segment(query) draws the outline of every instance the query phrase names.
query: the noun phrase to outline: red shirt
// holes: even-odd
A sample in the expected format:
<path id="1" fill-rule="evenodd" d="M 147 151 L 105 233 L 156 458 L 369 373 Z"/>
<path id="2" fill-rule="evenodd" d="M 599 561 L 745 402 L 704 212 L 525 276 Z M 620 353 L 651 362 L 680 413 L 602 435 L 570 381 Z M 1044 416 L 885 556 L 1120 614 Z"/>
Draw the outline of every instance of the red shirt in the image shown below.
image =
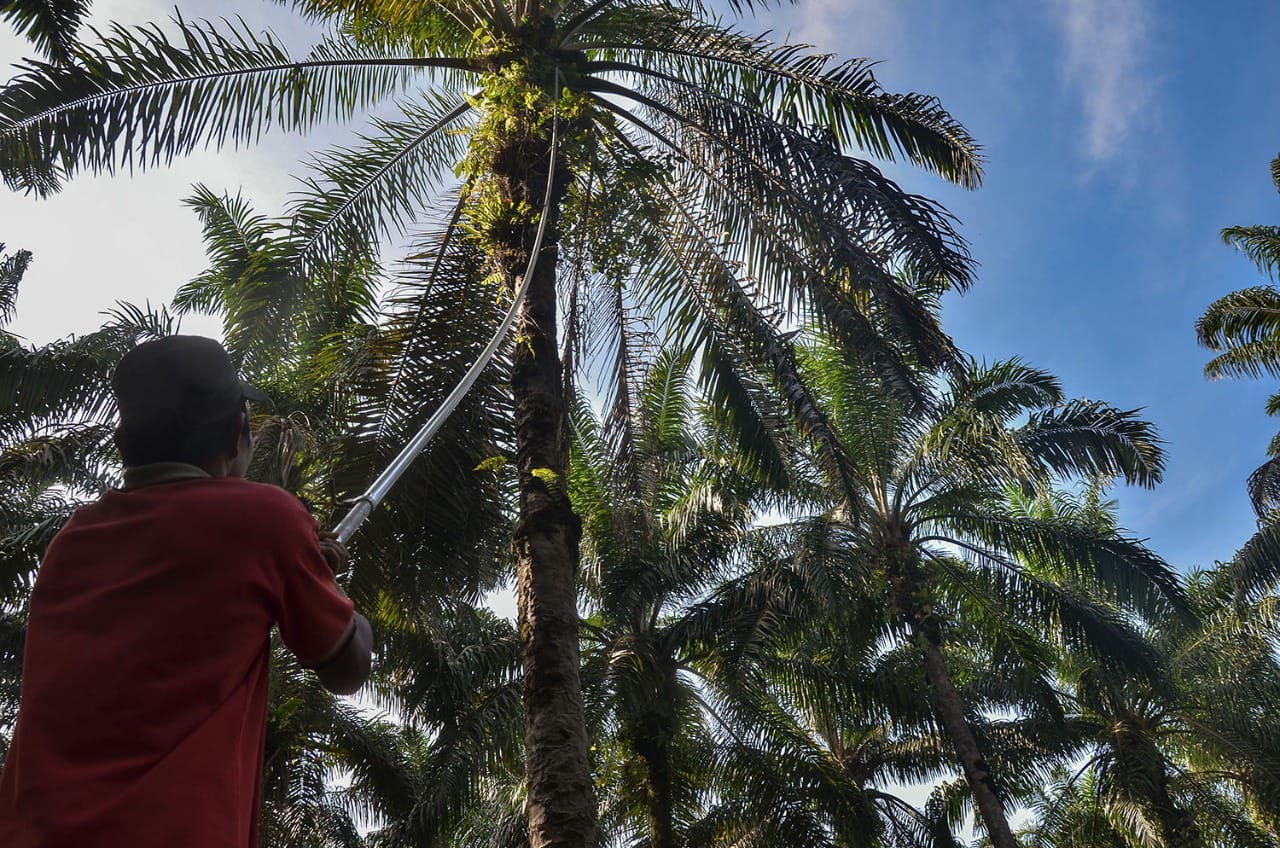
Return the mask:
<path id="1" fill-rule="evenodd" d="M 339 590 L 317 544 L 316 522 L 293 496 L 276 487 L 227 478 L 191 479 L 199 469 L 189 468 L 185 478 L 107 494 L 79 510 L 50 544 L 31 595 L 19 715 L 0 784 L 0 846 L 7 848 L 153 848 L 242 848 L 256 846 L 262 774 L 271 626 L 277 624 L 284 644 L 305 663 L 325 660 L 343 646 L 355 627 L 352 603 Z"/>

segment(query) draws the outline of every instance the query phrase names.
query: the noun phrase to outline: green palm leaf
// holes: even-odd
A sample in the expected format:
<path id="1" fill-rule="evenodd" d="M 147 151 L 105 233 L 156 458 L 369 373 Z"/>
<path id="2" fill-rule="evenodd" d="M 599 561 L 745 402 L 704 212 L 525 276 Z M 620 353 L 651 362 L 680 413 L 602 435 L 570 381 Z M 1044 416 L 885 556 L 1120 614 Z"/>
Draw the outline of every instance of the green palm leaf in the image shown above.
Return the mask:
<path id="1" fill-rule="evenodd" d="M 156 26 L 131 30 L 117 25 L 99 35 L 100 46 L 78 48 L 73 63 L 55 66 L 28 60 L 21 73 L 0 92 L 0 167 L 9 186 L 47 196 L 83 167 L 95 172 L 113 172 L 117 167 L 140 168 L 163 164 L 204 144 L 244 144 L 254 140 L 269 127 L 298 130 L 328 119 L 347 117 L 404 87 L 417 73 L 446 68 L 466 70 L 473 66 L 462 60 L 386 56 L 333 43 L 322 44 L 306 59 L 294 61 L 271 35 L 256 35 L 242 22 L 223 33 L 209 25 L 177 19 L 178 42 L 172 41 Z"/>
<path id="2" fill-rule="evenodd" d="M 90 4 L 89 0 L 4 0 L 0 5 L 0 16 L 10 21 L 18 32 L 32 42 L 51 62 L 64 62 L 72 55 L 77 30 L 88 14 Z"/>

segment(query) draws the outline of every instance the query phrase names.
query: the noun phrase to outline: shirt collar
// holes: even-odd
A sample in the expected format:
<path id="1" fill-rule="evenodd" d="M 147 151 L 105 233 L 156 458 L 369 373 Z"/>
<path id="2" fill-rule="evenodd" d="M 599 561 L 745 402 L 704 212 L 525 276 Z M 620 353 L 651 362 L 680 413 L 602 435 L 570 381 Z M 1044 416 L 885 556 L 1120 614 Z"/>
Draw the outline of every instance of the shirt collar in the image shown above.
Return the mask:
<path id="1" fill-rule="evenodd" d="M 157 484 L 195 479 L 207 479 L 211 476 L 204 470 L 196 466 L 179 462 L 159 462 L 143 465 L 127 467 L 123 469 L 123 490 L 127 491 Z"/>

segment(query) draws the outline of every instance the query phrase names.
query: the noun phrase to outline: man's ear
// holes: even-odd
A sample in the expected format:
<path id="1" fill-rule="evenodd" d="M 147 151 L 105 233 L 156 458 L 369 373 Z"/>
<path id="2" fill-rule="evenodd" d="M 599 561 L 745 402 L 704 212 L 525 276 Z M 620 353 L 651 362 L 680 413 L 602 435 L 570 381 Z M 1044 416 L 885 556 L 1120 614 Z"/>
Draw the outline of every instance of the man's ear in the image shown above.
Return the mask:
<path id="1" fill-rule="evenodd" d="M 241 452 L 247 452 L 251 446 L 251 431 L 249 417 L 244 411 L 238 414 L 238 424 L 235 436 L 230 449 L 230 457 L 233 459 L 237 458 Z"/>

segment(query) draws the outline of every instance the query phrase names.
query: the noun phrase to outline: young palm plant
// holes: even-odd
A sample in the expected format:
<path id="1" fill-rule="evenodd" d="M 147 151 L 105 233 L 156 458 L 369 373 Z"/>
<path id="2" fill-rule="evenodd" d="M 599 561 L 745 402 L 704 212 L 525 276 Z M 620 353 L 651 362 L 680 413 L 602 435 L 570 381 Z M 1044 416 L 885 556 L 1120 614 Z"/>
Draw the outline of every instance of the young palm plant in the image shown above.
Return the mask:
<path id="1" fill-rule="evenodd" d="M 424 214 L 450 205 L 448 234 L 469 238 L 482 260 L 482 273 L 510 295 L 522 278 L 539 225 L 548 234 L 521 310 L 510 372 L 519 512 L 515 543 L 525 669 L 531 838 L 534 845 L 589 845 L 596 837 L 578 675 L 575 571 L 580 530 L 563 487 L 567 459 L 566 406 L 557 330 L 557 256 L 577 226 L 603 232 L 601 189 L 645 202 L 636 249 L 660 258 L 666 274 L 628 278 L 629 285 L 648 285 L 648 297 L 718 350 L 731 340 L 785 376 L 788 402 L 800 413 L 813 409 L 779 328 L 779 308 L 820 322 L 848 349 L 907 394 L 917 390 L 900 357 L 853 304 L 868 297 L 898 318 L 892 330 L 915 360 L 938 366 L 954 360 L 954 350 L 888 272 L 889 261 L 909 262 L 959 288 L 969 283 L 969 263 L 944 213 L 926 200 L 906 194 L 871 166 L 846 154 L 854 146 L 885 159 L 899 156 L 963 185 L 976 186 L 980 173 L 975 145 L 931 97 L 886 94 L 874 81 L 867 61 L 838 62 L 726 28 L 703 4 L 628 0 L 416 3 L 405 0 L 295 0 L 301 13 L 331 23 L 329 36 L 307 56 L 295 59 L 271 36 L 257 36 L 244 25 L 174 22 L 174 38 L 155 28 L 109 27 L 96 46 L 73 47 L 65 63 L 30 62 L 0 94 L 0 167 L 11 186 L 46 195 L 78 171 L 155 166 L 203 145 L 252 142 L 266 128 L 302 130 L 394 100 L 401 116 L 380 119 L 358 144 L 319 156 L 289 214 L 291 259 L 304 268 L 362 240 L 369 251 L 378 235 L 398 233 Z M 456 204 L 445 198 L 457 172 L 463 178 Z M 593 265 L 582 264 L 570 280 L 590 280 Z"/>

